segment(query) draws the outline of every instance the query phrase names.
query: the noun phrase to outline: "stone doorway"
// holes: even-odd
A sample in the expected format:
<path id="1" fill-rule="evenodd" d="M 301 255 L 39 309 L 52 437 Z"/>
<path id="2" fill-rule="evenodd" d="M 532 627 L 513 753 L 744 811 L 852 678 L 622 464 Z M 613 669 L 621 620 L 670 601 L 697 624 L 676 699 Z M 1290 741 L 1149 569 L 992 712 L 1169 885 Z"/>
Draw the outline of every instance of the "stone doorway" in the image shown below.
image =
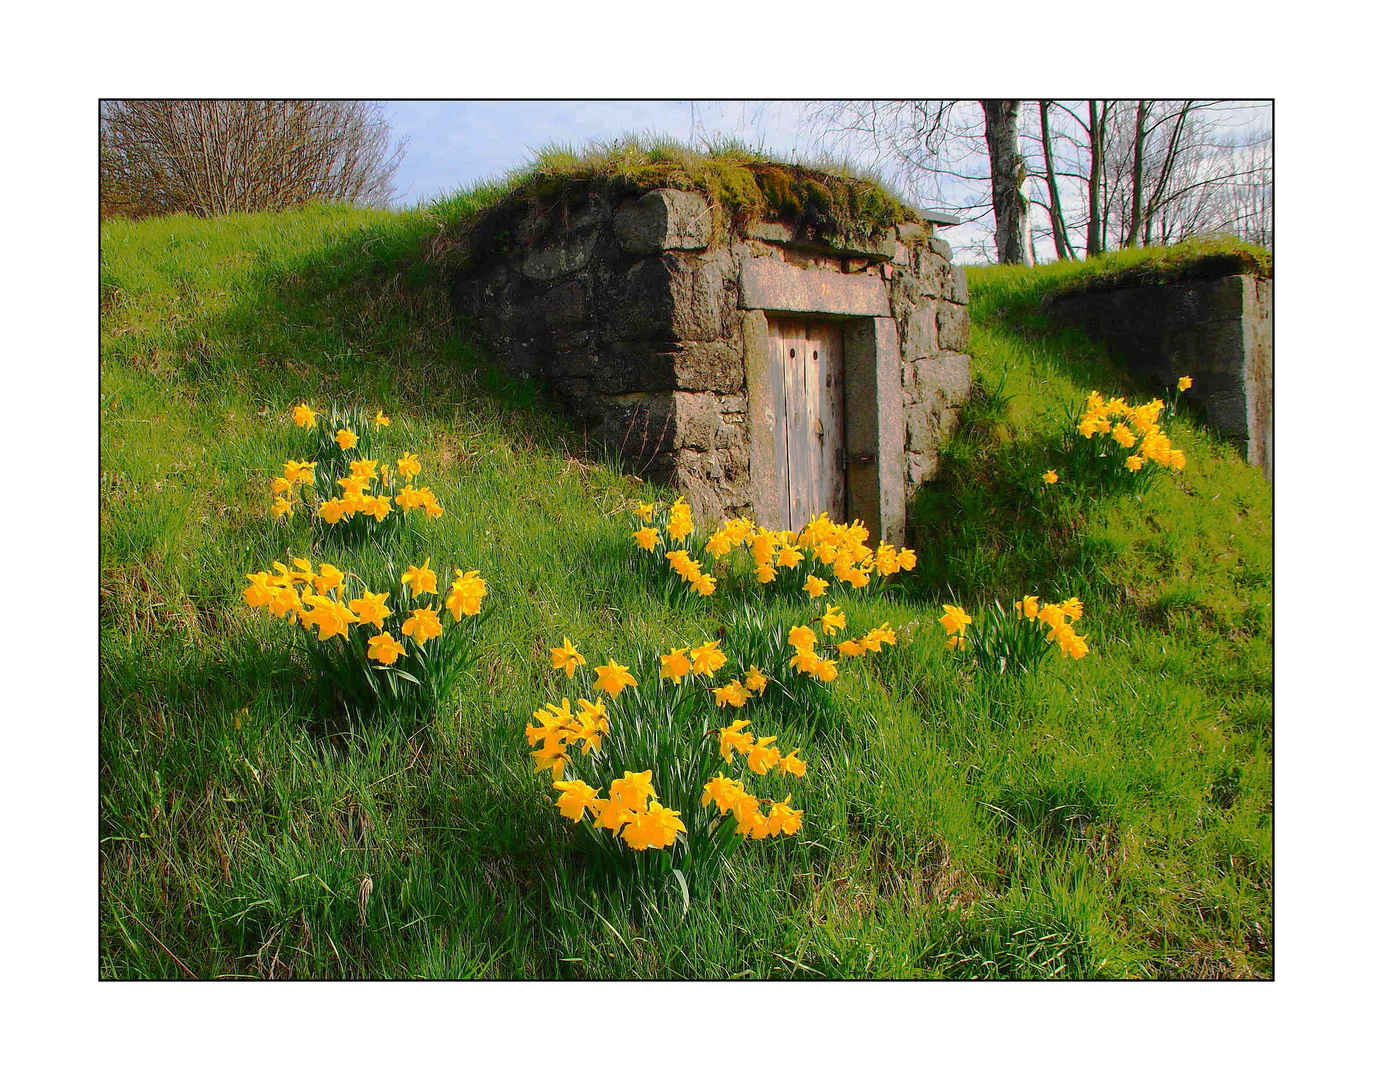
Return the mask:
<path id="1" fill-rule="evenodd" d="M 846 521 L 846 491 L 844 461 L 844 373 L 843 325 L 836 321 L 805 317 L 769 317 L 769 346 L 775 419 L 774 440 L 781 528 L 800 531 L 810 519 L 825 511 L 834 522 Z"/>

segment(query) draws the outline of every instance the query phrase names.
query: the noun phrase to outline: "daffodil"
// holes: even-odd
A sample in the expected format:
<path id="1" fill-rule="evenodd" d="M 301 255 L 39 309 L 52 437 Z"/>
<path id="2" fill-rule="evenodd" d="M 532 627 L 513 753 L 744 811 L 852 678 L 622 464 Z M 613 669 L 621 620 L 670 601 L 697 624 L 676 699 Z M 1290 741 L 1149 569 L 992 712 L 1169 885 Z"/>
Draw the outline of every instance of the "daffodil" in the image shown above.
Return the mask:
<path id="1" fill-rule="evenodd" d="M 773 735 L 757 739 L 753 747 L 747 753 L 747 763 L 750 770 L 760 775 L 764 775 L 780 761 L 781 756 L 779 751 L 770 744 L 777 740 Z"/>
<path id="2" fill-rule="evenodd" d="M 680 813 L 665 807 L 653 800 L 645 813 L 641 813 L 638 824 L 643 838 L 650 847 L 667 848 L 673 844 L 678 833 L 685 832 L 686 828 L 680 819 Z"/>
<path id="3" fill-rule="evenodd" d="M 384 603 L 389 596 L 389 593 L 375 594 L 365 589 L 363 597 L 349 602 L 348 606 L 358 617 L 360 624 L 372 623 L 378 629 L 382 628 L 384 619 L 393 613 Z"/>
<path id="4" fill-rule="evenodd" d="M 721 814 L 728 814 L 739 797 L 746 793 L 741 783 L 718 773 L 714 778 L 707 782 L 704 788 L 701 803 L 703 808 L 714 802 Z"/>
<path id="5" fill-rule="evenodd" d="M 633 512 L 642 520 L 646 521 L 650 520 L 655 509 L 656 504 L 652 503 L 640 503 Z"/>
<path id="6" fill-rule="evenodd" d="M 396 465 L 398 474 L 407 479 L 411 479 L 419 474 L 421 470 L 421 466 L 417 458 L 413 453 L 408 452 L 397 459 Z"/>
<path id="7" fill-rule="evenodd" d="M 565 635 L 562 647 L 555 647 L 550 650 L 550 662 L 554 669 L 563 670 L 569 678 L 573 676 L 577 667 L 586 663 L 584 658 Z"/>
<path id="8" fill-rule="evenodd" d="M 727 704 L 742 708 L 746 703 L 750 696 L 748 692 L 737 679 L 724 686 L 712 689 L 715 699 L 715 703 L 719 708 Z"/>
<path id="9" fill-rule="evenodd" d="M 846 616 L 837 606 L 828 605 L 826 613 L 821 618 L 822 631 L 828 636 L 832 636 L 846 627 Z"/>
<path id="10" fill-rule="evenodd" d="M 1193 379 L 1189 376 L 1181 376 L 1177 382 L 1177 389 L 1180 391 L 1187 391 L 1193 384 Z"/>
<path id="11" fill-rule="evenodd" d="M 1020 600 L 1015 602 L 1014 608 L 1018 614 L 1025 618 L 1032 620 L 1036 618 L 1039 608 L 1038 597 L 1027 595 Z"/>
<path id="12" fill-rule="evenodd" d="M 660 679 L 670 679 L 676 684 L 680 684 L 682 678 L 691 671 L 691 661 L 687 655 L 687 648 L 672 649 L 669 654 L 660 655 L 661 668 L 660 673 Z"/>
<path id="13" fill-rule="evenodd" d="M 803 586 L 804 591 L 813 598 L 817 598 L 827 591 L 830 582 L 810 574 Z"/>
<path id="14" fill-rule="evenodd" d="M 423 646 L 428 639 L 439 637 L 442 633 L 442 627 L 437 617 L 437 609 L 427 607 L 412 610 L 411 617 L 402 624 L 402 633 L 415 639 L 417 645 Z"/>
<path id="15" fill-rule="evenodd" d="M 343 583 L 345 576 L 344 572 L 338 568 L 328 563 L 322 563 L 319 568 L 319 572 L 315 577 L 313 581 L 314 590 L 318 593 L 327 593 L 338 589 Z"/>
<path id="16" fill-rule="evenodd" d="M 384 632 L 368 639 L 369 648 L 367 655 L 369 659 L 377 660 L 381 663 L 387 665 L 394 663 L 398 656 L 407 655 L 405 650 L 400 643 L 394 640 L 389 633 Z"/>
<path id="17" fill-rule="evenodd" d="M 767 822 L 770 834 L 776 836 L 779 832 L 788 835 L 794 835 L 799 829 L 802 823 L 802 811 L 790 807 L 790 794 L 785 799 L 772 804 Z"/>
<path id="18" fill-rule="evenodd" d="M 340 449 L 346 450 L 355 447 L 358 441 L 358 436 L 347 428 L 337 430 L 336 437 L 336 441 Z"/>
<path id="19" fill-rule="evenodd" d="M 293 509 L 291 503 L 282 497 L 277 497 L 272 505 L 271 510 L 274 519 L 279 519 L 283 516 L 293 516 Z"/>
<path id="20" fill-rule="evenodd" d="M 622 778 L 611 782 L 609 795 L 612 800 L 620 799 L 624 805 L 636 812 L 646 810 L 649 797 L 656 798 L 657 794 L 652 784 L 652 770 L 647 770 L 640 773 L 625 771 Z"/>
<path id="21" fill-rule="evenodd" d="M 554 787 L 564 793 L 556 801 L 560 814 L 574 821 L 579 821 L 588 810 L 593 810 L 598 800 L 599 789 L 594 789 L 581 780 L 555 781 Z"/>
<path id="22" fill-rule="evenodd" d="M 258 607 L 266 605 L 272 598 L 276 588 L 270 584 L 271 575 L 263 572 L 246 575 L 251 584 L 249 588 L 244 590 L 243 595 L 245 602 L 251 607 Z"/>
<path id="23" fill-rule="evenodd" d="M 692 673 L 709 677 L 727 662 L 727 658 L 715 642 L 708 642 L 690 651 Z"/>
<path id="24" fill-rule="evenodd" d="M 373 419 L 373 425 L 377 427 L 385 427 L 390 425 L 391 419 L 380 410 L 378 411 Z"/>
<path id="25" fill-rule="evenodd" d="M 649 526 L 643 528 L 630 534 L 642 550 L 651 551 L 661 543 L 659 529 Z"/>
<path id="26" fill-rule="evenodd" d="M 319 505 L 317 512 L 319 516 L 329 524 L 334 525 L 347 513 L 345 505 L 341 500 L 331 499 Z"/>
<path id="27" fill-rule="evenodd" d="M 828 657 L 818 659 L 810 673 L 821 682 L 832 682 L 837 678 L 838 670 L 837 662 L 833 659 Z"/>
<path id="28" fill-rule="evenodd" d="M 474 616 L 480 614 L 482 602 L 487 593 L 486 583 L 475 570 L 464 572 L 458 570 L 451 586 L 445 605 L 456 622 L 465 616 Z"/>
<path id="29" fill-rule="evenodd" d="M 593 683 L 593 689 L 603 690 L 615 699 L 626 686 L 637 686 L 637 682 L 627 669 L 610 659 L 606 664 L 595 668 L 597 678 Z"/>
<path id="30" fill-rule="evenodd" d="M 768 682 L 768 677 L 764 675 L 758 670 L 756 666 L 752 666 L 745 674 L 744 684 L 745 688 L 752 692 L 757 693 L 761 692 L 766 686 Z"/>
<path id="31" fill-rule="evenodd" d="M 787 640 L 789 645 L 799 651 L 812 650 L 817 640 L 817 634 L 808 626 L 803 625 L 799 626 L 794 625 L 790 628 Z"/>
<path id="32" fill-rule="evenodd" d="M 693 582 L 691 590 L 703 596 L 710 596 L 715 592 L 716 586 L 716 580 L 711 574 L 702 574 Z"/>
<path id="33" fill-rule="evenodd" d="M 769 563 L 763 563 L 755 566 L 755 575 L 758 581 L 763 584 L 771 583 L 776 578 L 777 574 L 776 568 Z"/>
<path id="34" fill-rule="evenodd" d="M 754 738 L 752 734 L 742 729 L 750 722 L 745 719 L 737 719 L 728 727 L 720 730 L 720 752 L 725 761 L 732 761 L 735 751 L 746 755 L 752 748 L 754 744 Z"/>
<path id="35" fill-rule="evenodd" d="M 435 572 L 429 569 L 429 562 L 427 558 L 421 567 L 409 565 L 407 571 L 403 573 L 401 579 L 402 585 L 409 586 L 411 595 L 416 596 L 426 593 L 437 593 L 437 578 Z"/>
<path id="36" fill-rule="evenodd" d="M 292 415 L 297 426 L 307 427 L 315 427 L 317 422 L 316 419 L 317 414 L 305 404 L 301 403 L 294 408 Z"/>
<path id="37" fill-rule="evenodd" d="M 961 634 L 964 628 L 972 622 L 971 618 L 960 606 L 943 604 L 945 613 L 938 621 L 951 636 Z"/>
<path id="38" fill-rule="evenodd" d="M 1045 483 L 1051 485 L 1057 483 L 1059 479 L 1057 472 L 1051 469 L 1043 474 L 1042 478 Z"/>
<path id="39" fill-rule="evenodd" d="M 805 777 L 807 770 L 807 764 L 796 756 L 799 752 L 799 748 L 778 760 L 777 765 L 780 775 L 792 775 L 798 777 Z"/>

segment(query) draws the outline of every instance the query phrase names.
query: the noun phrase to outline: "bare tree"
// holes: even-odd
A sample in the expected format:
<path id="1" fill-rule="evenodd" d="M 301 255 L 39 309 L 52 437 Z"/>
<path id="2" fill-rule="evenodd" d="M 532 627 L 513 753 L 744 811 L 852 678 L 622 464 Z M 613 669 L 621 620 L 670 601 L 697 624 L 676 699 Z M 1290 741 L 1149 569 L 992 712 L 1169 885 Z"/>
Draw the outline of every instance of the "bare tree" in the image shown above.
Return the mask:
<path id="1" fill-rule="evenodd" d="M 100 108 L 101 212 L 140 215 L 183 212 L 204 216 L 240 212 L 284 209 L 319 199 L 362 205 L 385 205 L 393 194 L 392 180 L 404 152 L 404 142 L 391 149 L 389 123 L 379 102 L 300 100 L 108 100 Z"/>
<path id="2" fill-rule="evenodd" d="M 954 211 L 966 220 L 984 220 L 990 211 L 995 223 L 996 257 L 1002 263 L 1033 263 L 1033 251 L 1028 231 L 1029 202 L 1023 188 L 1027 175 L 1020 147 L 1019 116 L 1021 101 L 994 99 L 982 101 L 839 101 L 815 103 L 807 112 L 812 128 L 843 153 L 858 153 L 894 177 L 907 193 L 925 208 Z"/>
<path id="3" fill-rule="evenodd" d="M 1272 163 L 1271 106 L 1266 102 L 1137 100 L 1038 100 L 1021 116 L 1017 132 L 1023 144 L 1024 181 L 1017 189 L 1032 225 L 1024 262 L 1033 258 L 1033 240 L 1051 243 L 1059 259 L 1098 255 L 1116 247 L 1176 242 L 1189 236 L 1222 232 L 1272 246 Z M 848 101 L 816 103 L 806 113 L 818 146 L 854 156 L 881 169 L 905 196 L 930 209 L 949 210 L 986 232 L 967 247 L 1006 262 L 1010 238 L 1003 229 L 1004 212 L 1014 212 L 1011 159 L 1022 152 L 1000 127 L 1008 152 L 999 166 L 992 159 L 991 122 L 1002 123 L 985 109 L 994 102 L 946 101 Z"/>

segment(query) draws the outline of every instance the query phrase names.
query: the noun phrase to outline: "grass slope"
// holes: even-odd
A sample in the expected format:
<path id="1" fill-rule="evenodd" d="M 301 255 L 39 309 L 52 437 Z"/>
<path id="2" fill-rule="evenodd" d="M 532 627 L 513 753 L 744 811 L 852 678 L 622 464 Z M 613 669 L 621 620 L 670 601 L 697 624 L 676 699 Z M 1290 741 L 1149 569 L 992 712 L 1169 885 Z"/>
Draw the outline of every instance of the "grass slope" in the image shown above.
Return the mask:
<path id="1" fill-rule="evenodd" d="M 405 215 L 316 207 L 288 214 L 106 223 L 102 243 L 101 500 L 101 974 L 108 978 L 263 977 L 1264 977 L 1271 974 L 1271 488 L 1226 445 L 1191 423 L 1173 425 L 1190 466 L 1140 501 L 1039 486 L 1057 410 L 1121 379 L 1088 341 L 1034 325 L 1035 274 L 995 271 L 974 275 L 974 362 L 982 388 L 940 480 L 916 504 L 921 562 L 906 584 L 848 609 L 854 622 L 909 626 L 911 643 L 842 673 L 834 689 L 847 723 L 810 745 L 798 840 L 743 849 L 714 889 L 694 896 L 685 915 L 675 888 L 644 906 L 593 886 L 573 858 L 544 781 L 531 778 L 522 732 L 531 710 L 561 691 L 546 650 L 569 634 L 589 659 L 694 644 L 711 636 L 739 600 L 730 592 L 680 605 L 626 568 L 624 505 L 647 494 L 636 480 L 604 467 L 521 385 L 485 371 L 451 324 L 442 287 L 425 257 L 443 226 L 500 196 L 490 189 Z M 267 480 L 289 454 L 288 408 L 300 399 L 381 405 L 396 418 L 396 444 L 417 451 L 448 512 L 396 556 L 435 554 L 483 571 L 492 593 L 474 676 L 427 729 L 331 731 L 304 695 L 285 628 L 242 605 L 243 575 L 310 543 L 304 526 L 277 530 L 265 517 Z M 1055 657 L 1026 679 L 996 679 L 953 667 L 934 619 L 950 591 L 967 605 L 1029 592 L 1082 596 L 1092 654 L 1076 665 Z M 804 608 L 801 599 L 768 601 L 778 620 Z"/>

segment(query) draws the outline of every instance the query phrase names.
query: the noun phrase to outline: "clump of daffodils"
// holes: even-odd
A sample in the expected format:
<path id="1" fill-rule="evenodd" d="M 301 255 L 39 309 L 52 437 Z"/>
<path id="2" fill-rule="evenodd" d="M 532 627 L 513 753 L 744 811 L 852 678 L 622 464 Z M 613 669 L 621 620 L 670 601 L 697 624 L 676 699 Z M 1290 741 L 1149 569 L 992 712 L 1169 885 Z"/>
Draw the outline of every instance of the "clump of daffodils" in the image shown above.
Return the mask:
<path id="1" fill-rule="evenodd" d="M 1027 595 L 1014 602 L 1009 613 L 997 603 L 977 621 L 960 606 L 945 604 L 939 623 L 947 634 L 946 648 L 956 654 L 969 656 L 982 667 L 1000 672 L 1027 671 L 1036 665 L 1057 645 L 1064 657 L 1080 660 L 1090 651 L 1085 639 L 1078 634 L 1075 625 L 1083 617 L 1083 605 L 1076 596 L 1057 603 L 1041 603 L 1038 596 Z"/>
<path id="2" fill-rule="evenodd" d="M 862 522 L 834 523 L 823 512 L 799 531 L 769 530 L 744 517 L 729 520 L 702 541 L 697 534 L 689 505 L 681 500 L 662 508 L 656 503 L 639 504 L 634 512 L 643 525 L 629 534 L 639 551 L 660 557 L 693 594 L 711 596 L 737 548 L 748 552 L 747 573 L 764 586 L 807 593 L 812 599 L 825 595 L 836 582 L 858 591 L 916 565 L 915 551 L 881 542 L 874 548 L 867 543 L 871 534 Z"/>
<path id="3" fill-rule="evenodd" d="M 287 460 L 280 475 L 270 481 L 274 500 L 270 512 L 275 519 L 293 516 L 298 509 L 327 526 L 371 533 L 421 512 L 431 521 L 445 512 L 431 488 L 416 484 L 423 465 L 412 451 L 384 460 L 378 445 L 380 430 L 390 426 L 392 420 L 381 411 L 370 416 L 359 410 L 334 410 L 326 421 L 304 402 L 293 409 L 292 418 L 297 426 L 314 434 L 315 442 L 310 455 L 314 460 Z"/>
<path id="4" fill-rule="evenodd" d="M 548 655 L 552 669 L 560 673 L 568 694 L 535 710 L 525 732 L 535 773 L 549 772 L 561 816 L 580 824 L 591 841 L 609 854 L 655 850 L 670 854 L 661 866 L 710 867 L 741 842 L 796 835 L 804 814 L 781 789 L 807 773 L 798 746 L 784 755 L 775 735 L 758 735 L 746 730 L 752 719 L 737 714 L 764 695 L 772 680 L 756 667 L 733 663 L 716 641 L 672 649 L 657 657 L 657 679 L 611 659 L 593 667 L 566 636 Z M 735 712 L 727 723 L 719 717 L 721 708 Z"/>
<path id="5" fill-rule="evenodd" d="M 1064 474 L 1069 480 L 1090 477 L 1120 488 L 1147 488 L 1166 470 L 1177 472 L 1186 466 L 1186 457 L 1182 450 L 1174 447 L 1158 422 L 1166 410 L 1171 416 L 1172 410 L 1158 397 L 1145 404 L 1132 406 L 1119 397 L 1107 399 L 1093 390 L 1073 423 L 1073 432 L 1069 435 Z M 1044 477 L 1046 483 L 1056 482 L 1059 473 L 1051 469 Z M 1192 384 L 1185 376 L 1178 384 L 1179 391 Z"/>
<path id="6" fill-rule="evenodd" d="M 301 629 L 311 661 L 324 682 L 361 710 L 398 702 L 434 703 L 442 697 L 470 658 L 470 628 L 481 611 L 488 587 L 477 571 L 455 569 L 445 597 L 440 603 L 438 577 L 426 558 L 421 566 L 412 565 L 376 592 L 359 576 L 326 562 L 315 566 L 305 558 L 294 558 L 290 567 L 274 561 L 272 570 L 246 575 L 250 584 L 241 595 L 250 608 L 261 609 Z"/>

